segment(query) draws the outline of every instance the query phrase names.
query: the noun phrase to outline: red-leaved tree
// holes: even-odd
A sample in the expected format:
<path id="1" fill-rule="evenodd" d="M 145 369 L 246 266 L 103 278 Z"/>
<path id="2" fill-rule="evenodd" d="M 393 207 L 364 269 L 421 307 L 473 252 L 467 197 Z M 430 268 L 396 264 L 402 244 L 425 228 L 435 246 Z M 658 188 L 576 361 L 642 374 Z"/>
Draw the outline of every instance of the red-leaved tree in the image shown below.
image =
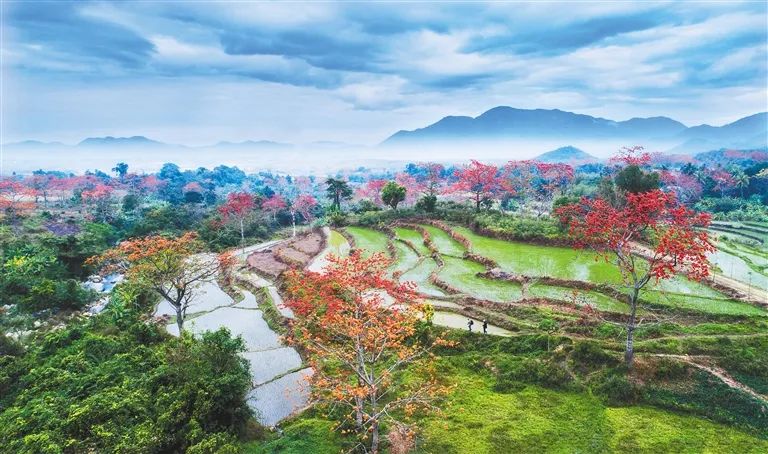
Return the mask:
<path id="1" fill-rule="evenodd" d="M 245 221 L 253 212 L 256 207 L 256 199 L 252 194 L 245 192 L 235 192 L 229 194 L 225 203 L 219 207 L 219 211 L 225 221 L 235 220 L 238 223 L 241 235 L 241 247 L 245 247 L 244 229 Z"/>
<path id="2" fill-rule="evenodd" d="M 625 356 L 626 363 L 631 367 L 634 356 L 633 337 L 637 324 L 637 312 L 640 292 L 651 279 L 659 280 L 672 278 L 678 271 L 695 280 L 703 279 L 708 275 L 709 269 L 707 255 L 715 250 L 706 231 L 699 229 L 707 226 L 711 220 L 709 214 L 695 212 L 679 204 L 673 194 L 655 190 L 647 192 L 627 195 L 627 204 L 621 208 L 616 208 L 604 199 L 582 199 L 579 203 L 564 206 L 556 210 L 556 214 L 569 228 L 569 235 L 578 247 L 588 247 L 595 250 L 607 261 L 614 263 L 620 272 L 627 292 L 630 311 L 626 325 L 627 334 Z"/>
<path id="3" fill-rule="evenodd" d="M 475 208 L 479 211 L 482 201 L 495 198 L 503 189 L 502 181 L 498 174 L 498 168 L 493 165 L 484 164 L 473 159 L 470 164 L 456 170 L 455 175 L 458 179 L 452 189 L 457 192 L 465 192 L 471 194 L 471 198 L 475 203 Z"/>
<path id="4" fill-rule="evenodd" d="M 262 204 L 262 209 L 267 212 L 271 214 L 274 222 L 276 220 L 276 216 L 279 211 L 284 209 L 288 206 L 285 200 L 281 195 L 276 194 L 266 200 Z"/>
<path id="5" fill-rule="evenodd" d="M 357 252 L 346 258 L 330 257 L 330 263 L 321 274 L 295 270 L 287 272 L 286 285 L 288 297 L 286 303 L 296 315 L 290 340 L 304 347 L 309 354 L 309 361 L 315 372 L 311 379 L 313 397 L 318 403 L 349 408 L 349 418 L 360 436 L 366 452 L 380 453 L 380 426 L 382 421 L 389 420 L 399 411 L 407 415 L 418 409 L 434 408 L 435 399 L 448 390 L 438 382 L 433 369 L 432 346 L 449 344 L 440 338 L 427 343 L 418 340 L 415 330 L 424 311 L 414 285 L 391 280 L 388 276 L 389 261 L 382 253 L 366 258 Z M 421 379 L 403 383 L 395 378 L 398 371 L 415 362 L 423 368 Z"/>
<path id="6" fill-rule="evenodd" d="M 292 222 L 292 235 L 296 237 L 296 215 L 299 214 L 303 217 L 305 221 L 311 221 L 313 217 L 313 210 L 318 204 L 316 199 L 312 196 L 308 194 L 302 194 L 297 197 L 290 205 L 289 211 L 290 210 Z"/>

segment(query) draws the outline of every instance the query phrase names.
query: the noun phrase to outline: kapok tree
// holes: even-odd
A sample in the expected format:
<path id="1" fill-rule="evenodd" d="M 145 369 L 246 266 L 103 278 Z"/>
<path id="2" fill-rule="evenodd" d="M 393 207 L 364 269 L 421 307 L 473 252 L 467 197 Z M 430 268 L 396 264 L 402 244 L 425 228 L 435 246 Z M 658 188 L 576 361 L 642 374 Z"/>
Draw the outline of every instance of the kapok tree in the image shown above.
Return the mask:
<path id="1" fill-rule="evenodd" d="M 283 197 L 278 194 L 274 194 L 269 198 L 262 203 L 262 209 L 272 215 L 273 221 L 276 221 L 276 216 L 279 211 L 284 209 L 287 207 L 287 203 Z"/>
<path id="2" fill-rule="evenodd" d="M 453 191 L 460 192 L 469 192 L 477 210 L 479 211 L 482 202 L 487 199 L 492 199 L 503 190 L 502 180 L 498 175 L 498 168 L 492 165 L 484 164 L 473 159 L 470 164 L 456 170 L 454 175 L 459 179 L 453 186 Z"/>
<path id="3" fill-rule="evenodd" d="M 114 189 L 110 186 L 100 183 L 99 183 L 88 189 L 84 189 L 81 193 L 81 199 L 83 203 L 90 212 L 94 219 L 101 221 L 105 221 L 110 217 L 113 200 Z"/>
<path id="4" fill-rule="evenodd" d="M 34 199 L 34 193 L 20 182 L 10 178 L 0 179 L 0 215 L 6 215 L 12 219 L 18 216 L 33 210 L 35 206 Z"/>
<path id="5" fill-rule="evenodd" d="M 176 310 L 176 323 L 181 334 L 187 310 L 197 293 L 196 289 L 204 283 L 212 281 L 220 274 L 228 277 L 229 269 L 235 264 L 231 254 L 217 254 L 203 253 L 204 246 L 195 233 L 189 232 L 177 238 L 168 238 L 160 236 L 151 236 L 124 241 L 116 247 L 105 252 L 101 255 L 88 259 L 87 263 L 98 266 L 105 273 L 119 272 L 124 274 L 127 281 L 155 291 Z"/>
<path id="6" fill-rule="evenodd" d="M 626 340 L 625 361 L 630 368 L 634 359 L 633 337 L 637 324 L 637 314 L 640 292 L 653 278 L 657 281 L 673 277 L 677 273 L 682 273 L 694 280 L 701 280 L 709 274 L 707 254 L 713 252 L 715 248 L 704 228 L 711 222 L 709 214 L 695 212 L 679 204 L 672 193 L 656 190 L 647 192 L 627 195 L 627 203 L 618 209 L 602 198 L 592 199 L 583 198 L 579 203 L 564 206 L 556 210 L 556 214 L 569 229 L 569 235 L 577 247 L 587 247 L 593 249 L 608 262 L 614 263 L 621 274 L 630 310 L 626 325 L 627 336 Z"/>
<path id="7" fill-rule="evenodd" d="M 218 208 L 219 212 L 225 221 L 233 220 L 238 223 L 241 236 L 241 248 L 245 247 L 244 227 L 245 221 L 253 212 L 256 207 L 256 199 L 252 194 L 245 192 L 235 192 L 229 194 L 225 203 Z"/>
<path id="8" fill-rule="evenodd" d="M 448 389 L 438 382 L 432 368 L 434 360 L 430 352 L 431 347 L 448 344 L 440 338 L 427 344 L 420 342 L 416 335 L 417 324 L 423 315 L 422 305 L 413 283 L 402 283 L 389 279 L 387 270 L 390 262 L 383 254 L 378 253 L 366 258 L 358 252 L 346 258 L 330 257 L 328 266 L 320 273 L 292 270 L 287 273 L 286 286 L 288 297 L 286 303 L 296 314 L 290 341 L 304 347 L 309 354 L 309 361 L 315 371 L 311 379 L 313 399 L 319 403 L 349 409 L 347 416 L 361 436 L 367 452 L 377 453 L 380 449 L 380 426 L 382 421 L 393 418 L 393 412 L 400 410 L 408 414 L 418 409 L 434 408 L 435 400 Z M 416 361 L 424 370 L 423 379 L 404 385 L 395 379 L 397 372 Z"/>
<path id="9" fill-rule="evenodd" d="M 313 210 L 318 204 L 316 199 L 312 196 L 308 194 L 301 194 L 290 204 L 289 210 L 291 215 L 293 233 L 292 231 L 292 236 L 296 236 L 296 217 L 298 213 L 308 222 L 312 220 L 313 216 Z"/>

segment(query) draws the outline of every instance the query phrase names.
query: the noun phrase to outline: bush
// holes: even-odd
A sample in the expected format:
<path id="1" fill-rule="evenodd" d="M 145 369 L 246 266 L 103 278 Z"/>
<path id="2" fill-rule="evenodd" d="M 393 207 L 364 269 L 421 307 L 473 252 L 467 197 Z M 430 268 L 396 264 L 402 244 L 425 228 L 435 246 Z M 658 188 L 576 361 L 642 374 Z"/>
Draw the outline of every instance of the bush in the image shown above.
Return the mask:
<path id="1" fill-rule="evenodd" d="M 618 373 L 611 371 L 606 374 L 592 387 L 592 391 L 604 398 L 607 404 L 612 405 L 624 405 L 637 402 L 640 397 L 640 391 L 636 385 L 628 380 L 625 374 L 620 372 Z"/>

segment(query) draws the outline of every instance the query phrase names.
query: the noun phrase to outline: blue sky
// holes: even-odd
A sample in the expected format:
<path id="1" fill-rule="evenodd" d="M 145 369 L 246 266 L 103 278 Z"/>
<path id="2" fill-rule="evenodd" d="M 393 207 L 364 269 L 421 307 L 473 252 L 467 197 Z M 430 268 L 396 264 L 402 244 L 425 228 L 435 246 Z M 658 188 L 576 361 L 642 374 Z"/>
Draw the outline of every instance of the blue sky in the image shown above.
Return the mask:
<path id="1" fill-rule="evenodd" d="M 264 139 L 300 143 L 325 140 L 375 145 L 397 130 L 421 127 L 448 115 L 477 115 L 497 104 L 523 108 L 557 108 L 620 120 L 638 116 L 668 115 L 687 124 L 722 124 L 768 108 L 766 86 L 766 2 L 572 2 L 568 3 L 282 2 L 142 2 L 3 2 L 3 141 L 35 139 L 73 142 L 95 135 L 144 135 L 164 141 L 196 145 L 226 140 Z"/>

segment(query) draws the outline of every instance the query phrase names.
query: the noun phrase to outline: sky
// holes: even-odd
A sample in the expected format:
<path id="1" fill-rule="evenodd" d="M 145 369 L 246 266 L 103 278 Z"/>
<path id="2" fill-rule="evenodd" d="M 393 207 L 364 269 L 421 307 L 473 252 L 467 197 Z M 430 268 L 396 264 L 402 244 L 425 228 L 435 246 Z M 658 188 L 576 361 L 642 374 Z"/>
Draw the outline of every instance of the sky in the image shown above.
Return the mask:
<path id="1" fill-rule="evenodd" d="M 520 108 L 556 108 L 618 120 L 641 116 L 667 115 L 691 126 L 703 123 L 721 125 L 767 109 L 767 2 L 569 2 L 508 3 L 364 2 L 149 1 L 129 2 L 2 2 L 2 143 L 30 139 L 75 143 L 86 137 L 142 135 L 170 143 L 204 145 L 220 141 L 265 140 L 305 144 L 320 140 L 375 145 L 398 130 L 424 127 L 447 115 L 477 115 L 500 104 Z"/>

